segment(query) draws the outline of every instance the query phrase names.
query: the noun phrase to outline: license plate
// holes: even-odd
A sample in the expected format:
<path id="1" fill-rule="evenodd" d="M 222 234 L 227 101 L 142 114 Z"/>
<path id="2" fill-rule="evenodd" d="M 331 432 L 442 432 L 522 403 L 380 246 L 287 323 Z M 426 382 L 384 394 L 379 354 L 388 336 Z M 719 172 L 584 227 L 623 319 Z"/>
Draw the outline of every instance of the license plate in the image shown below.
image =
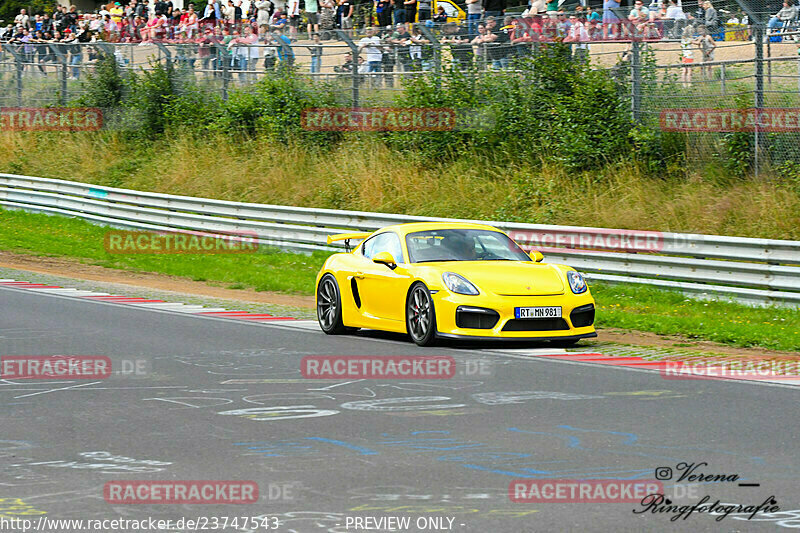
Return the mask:
<path id="1" fill-rule="evenodd" d="M 559 306 L 544 306 L 540 307 L 515 307 L 515 318 L 519 319 L 538 318 L 557 318 L 562 316 L 562 308 Z"/>

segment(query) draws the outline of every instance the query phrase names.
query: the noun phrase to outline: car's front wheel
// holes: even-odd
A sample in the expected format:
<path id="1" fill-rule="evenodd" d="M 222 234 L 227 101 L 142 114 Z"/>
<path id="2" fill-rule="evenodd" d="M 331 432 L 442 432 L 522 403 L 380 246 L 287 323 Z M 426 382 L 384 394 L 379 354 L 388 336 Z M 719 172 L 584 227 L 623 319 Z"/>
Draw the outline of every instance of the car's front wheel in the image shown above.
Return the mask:
<path id="1" fill-rule="evenodd" d="M 333 275 L 329 274 L 325 274 L 320 281 L 317 291 L 317 309 L 318 321 L 321 328 L 325 333 L 330 335 L 346 333 L 350 330 L 342 324 L 342 311 L 340 291 L 337 282 Z"/>
<path id="2" fill-rule="evenodd" d="M 427 287 L 422 283 L 416 283 L 412 288 L 408 296 L 406 310 L 406 320 L 407 330 L 412 340 L 419 346 L 429 346 L 433 345 L 436 339 L 436 324 L 435 311 L 431 295 Z"/>

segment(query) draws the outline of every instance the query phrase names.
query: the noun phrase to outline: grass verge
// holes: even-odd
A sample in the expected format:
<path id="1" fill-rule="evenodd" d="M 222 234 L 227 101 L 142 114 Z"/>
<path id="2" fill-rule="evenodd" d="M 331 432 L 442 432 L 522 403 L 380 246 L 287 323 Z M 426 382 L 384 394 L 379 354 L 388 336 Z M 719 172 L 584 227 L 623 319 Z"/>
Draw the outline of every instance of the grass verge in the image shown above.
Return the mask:
<path id="1" fill-rule="evenodd" d="M 14 211 L 0 211 L 0 250 L 37 255 L 75 258 L 85 263 L 120 269 L 151 272 L 180 276 L 226 285 L 230 288 L 250 288 L 263 291 L 276 291 L 297 294 L 313 294 L 315 276 L 328 254 L 315 252 L 311 256 L 266 250 L 251 254 L 213 254 L 191 255 L 139 254 L 129 255 L 109 254 L 103 247 L 104 236 L 108 229 L 75 219 Z M 592 283 L 592 291 L 598 305 L 597 326 L 630 329 L 713 341 L 740 347 L 756 346 L 770 349 L 800 352 L 800 309 L 771 308 L 756 308 L 728 302 L 693 300 L 678 292 L 635 285 Z"/>
<path id="2" fill-rule="evenodd" d="M 532 161 L 512 164 L 468 151 L 452 162 L 433 161 L 390 149 L 375 135 L 353 136 L 336 149 L 315 151 L 300 147 L 288 147 L 260 138 L 233 143 L 227 136 L 194 138 L 187 134 L 167 136 L 154 143 L 134 143 L 114 132 L 88 133 L 0 132 L 0 171 L 36 176 L 76 180 L 101 185 L 235 201 L 471 219 L 696 233 L 782 239 L 800 239 L 800 174 L 796 180 L 730 179 L 708 170 L 703 175 L 673 176 L 654 180 L 634 163 L 610 163 L 596 172 L 569 172 L 555 164 Z"/>

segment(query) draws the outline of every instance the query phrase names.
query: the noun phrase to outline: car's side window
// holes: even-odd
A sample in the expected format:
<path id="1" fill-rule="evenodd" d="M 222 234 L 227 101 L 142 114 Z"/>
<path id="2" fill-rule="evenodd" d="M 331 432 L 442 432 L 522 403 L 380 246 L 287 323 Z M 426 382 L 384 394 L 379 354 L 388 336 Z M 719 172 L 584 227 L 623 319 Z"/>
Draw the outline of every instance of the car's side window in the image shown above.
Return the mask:
<path id="1" fill-rule="evenodd" d="M 393 257 L 397 263 L 404 263 L 401 243 L 399 238 L 394 232 L 386 232 L 375 236 L 364 242 L 362 249 L 365 257 L 372 259 L 378 252 L 389 252 Z"/>

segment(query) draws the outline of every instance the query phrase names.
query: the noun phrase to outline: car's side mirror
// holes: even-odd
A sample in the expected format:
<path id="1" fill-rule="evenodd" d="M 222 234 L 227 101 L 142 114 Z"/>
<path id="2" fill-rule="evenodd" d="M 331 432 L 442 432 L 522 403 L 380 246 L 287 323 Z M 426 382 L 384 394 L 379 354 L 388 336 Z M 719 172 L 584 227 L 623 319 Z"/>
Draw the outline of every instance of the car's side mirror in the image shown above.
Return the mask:
<path id="1" fill-rule="evenodd" d="M 540 252 L 536 250 L 532 250 L 529 254 L 531 258 L 534 262 L 541 262 L 544 258 L 543 254 Z"/>
<path id="2" fill-rule="evenodd" d="M 396 262 L 391 253 L 383 251 L 376 254 L 372 259 L 373 263 L 383 264 L 392 269 L 396 268 Z"/>

